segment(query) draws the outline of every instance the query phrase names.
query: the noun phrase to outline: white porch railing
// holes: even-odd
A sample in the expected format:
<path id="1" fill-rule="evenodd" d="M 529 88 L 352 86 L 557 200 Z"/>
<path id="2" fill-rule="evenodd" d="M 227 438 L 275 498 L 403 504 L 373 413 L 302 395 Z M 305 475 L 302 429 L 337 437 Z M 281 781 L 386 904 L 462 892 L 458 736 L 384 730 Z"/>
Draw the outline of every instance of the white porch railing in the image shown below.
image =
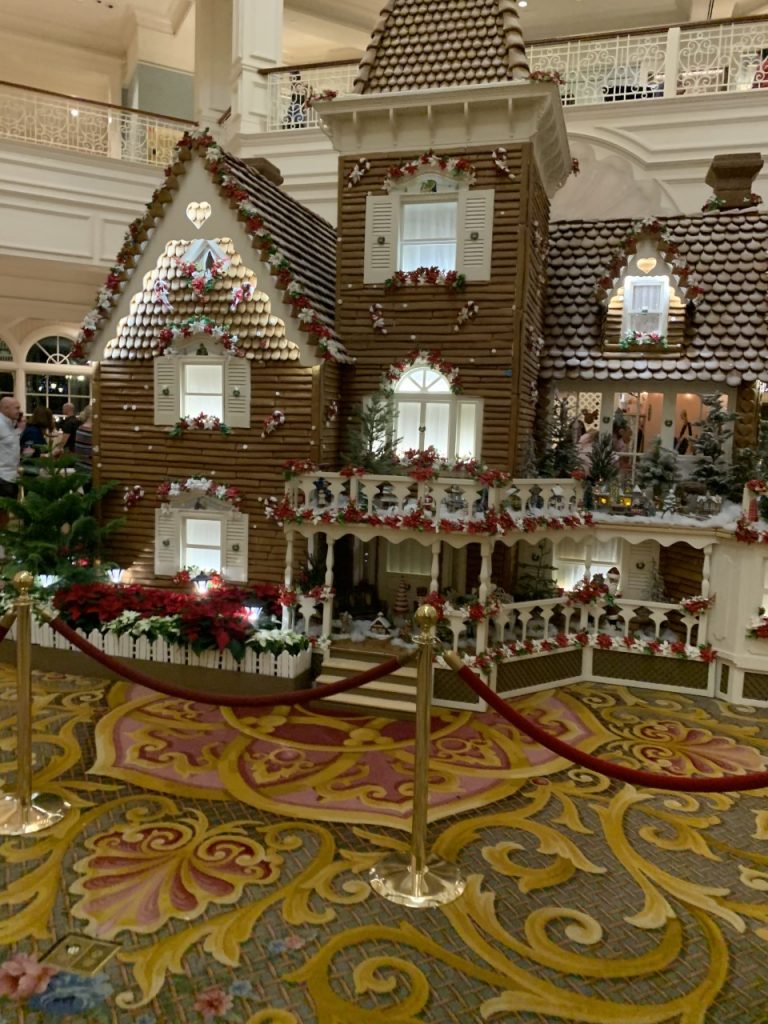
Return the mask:
<path id="1" fill-rule="evenodd" d="M 186 129 L 194 127 L 194 123 L 172 118 L 166 118 L 107 104 L 101 104 L 0 82 L 0 138 L 4 138 L 120 160 L 162 166 L 171 162 L 174 147 Z"/>
<path id="2" fill-rule="evenodd" d="M 517 479 L 503 485 L 486 487 L 482 482 L 464 477 L 440 477 L 436 480 L 417 481 L 407 476 L 368 474 L 349 478 L 339 473 L 317 473 L 300 476 L 286 482 L 285 493 L 290 506 L 311 509 L 318 514 L 346 508 L 352 504 L 376 515 L 405 514 L 418 507 L 429 508 L 435 519 L 446 518 L 457 520 L 471 519 L 475 514 L 489 509 L 508 510 L 514 513 L 576 513 L 581 484 L 571 479 Z"/>
<path id="3" fill-rule="evenodd" d="M 629 100 L 647 100 L 768 88 L 768 20 L 744 20 L 733 22 L 697 24 L 642 33 L 561 40 L 528 45 L 527 52 L 532 71 L 557 71 L 565 82 L 560 90 L 563 106 L 577 106 Z M 342 96 L 351 93 L 358 64 L 333 64 L 279 69 L 268 73 L 270 104 L 268 130 L 295 129 L 319 126 L 317 111 L 306 100 L 329 89 Z"/>

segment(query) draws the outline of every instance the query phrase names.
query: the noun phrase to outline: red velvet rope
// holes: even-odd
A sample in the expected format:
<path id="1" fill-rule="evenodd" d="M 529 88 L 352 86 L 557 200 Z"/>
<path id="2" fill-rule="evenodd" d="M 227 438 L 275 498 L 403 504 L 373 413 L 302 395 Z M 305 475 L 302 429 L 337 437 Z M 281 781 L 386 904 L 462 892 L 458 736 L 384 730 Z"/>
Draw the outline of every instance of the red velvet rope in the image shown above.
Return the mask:
<path id="1" fill-rule="evenodd" d="M 307 703 L 353 689 L 382 677 L 400 668 L 405 659 L 394 657 L 366 671 L 337 682 L 303 690 L 264 695 L 236 695 L 220 694 L 206 695 L 197 691 L 161 682 L 138 670 L 123 664 L 101 651 L 59 618 L 49 620 L 49 625 L 63 637 L 90 657 L 122 678 L 175 698 L 191 700 L 200 703 L 231 707 L 266 707 Z"/>
<path id="2" fill-rule="evenodd" d="M 665 790 L 688 792 L 725 792 L 760 789 L 768 787 L 768 772 L 751 773 L 740 776 L 726 776 L 715 779 L 697 778 L 678 778 L 664 774 L 639 770 L 612 763 L 582 751 L 570 744 L 552 735 L 539 725 L 510 707 L 504 699 L 490 689 L 468 666 L 461 664 L 455 655 L 448 653 L 443 658 L 474 691 L 480 697 L 515 727 L 553 752 L 585 768 L 614 779 L 638 785 Z"/>

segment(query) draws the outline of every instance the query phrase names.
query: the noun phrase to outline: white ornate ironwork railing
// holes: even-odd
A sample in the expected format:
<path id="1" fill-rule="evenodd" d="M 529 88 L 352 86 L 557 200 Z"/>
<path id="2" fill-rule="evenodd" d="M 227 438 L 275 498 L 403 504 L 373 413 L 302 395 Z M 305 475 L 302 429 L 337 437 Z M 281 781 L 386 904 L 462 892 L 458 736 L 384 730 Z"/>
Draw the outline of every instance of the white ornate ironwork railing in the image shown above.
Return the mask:
<path id="1" fill-rule="evenodd" d="M 677 27 L 650 32 L 552 41 L 526 47 L 532 71 L 557 71 L 563 80 L 560 91 L 564 107 L 740 91 L 768 87 L 768 20 L 748 20 Z M 319 118 L 308 97 L 330 90 L 341 96 L 352 92 L 358 64 L 332 64 L 278 69 L 268 72 L 270 103 L 268 130 L 295 129 L 318 126 Z"/>
<path id="2" fill-rule="evenodd" d="M 193 122 L 161 117 L 107 104 L 100 104 L 0 82 L 0 137 L 93 155 L 146 164 L 164 166 L 170 162 L 175 145 L 186 129 L 193 127 Z"/>

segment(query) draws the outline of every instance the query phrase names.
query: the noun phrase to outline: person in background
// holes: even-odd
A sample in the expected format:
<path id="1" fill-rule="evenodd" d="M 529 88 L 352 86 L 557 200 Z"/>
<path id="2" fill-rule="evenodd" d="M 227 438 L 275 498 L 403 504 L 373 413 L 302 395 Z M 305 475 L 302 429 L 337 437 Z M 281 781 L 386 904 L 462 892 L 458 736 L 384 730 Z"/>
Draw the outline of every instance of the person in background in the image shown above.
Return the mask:
<path id="1" fill-rule="evenodd" d="M 79 423 L 75 435 L 74 452 L 78 462 L 78 468 L 87 473 L 91 473 L 93 444 L 92 439 L 92 415 L 93 407 L 89 404 L 80 412 Z"/>
<path id="2" fill-rule="evenodd" d="M 58 429 L 63 433 L 64 437 L 62 448 L 65 452 L 73 452 L 75 447 L 75 437 L 77 429 L 80 423 L 79 417 L 75 413 L 75 408 L 72 403 L 66 402 L 62 408 L 62 415 L 57 424 Z"/>
<path id="3" fill-rule="evenodd" d="M 679 432 L 675 444 L 675 449 L 677 453 L 683 455 L 687 454 L 692 444 L 692 425 L 688 418 L 687 412 L 684 408 L 681 412 L 681 423 Z"/>
<path id="4" fill-rule="evenodd" d="M 53 433 L 55 424 L 53 415 L 49 408 L 38 404 L 33 411 L 21 436 L 21 454 L 26 458 L 39 458 L 47 449 Z"/>
<path id="5" fill-rule="evenodd" d="M 20 445 L 23 421 L 20 402 L 12 396 L 5 396 L 0 401 L 0 497 L 17 498 L 19 487 L 17 482 L 20 456 Z M 7 522 L 7 513 L 0 513 L 0 528 Z"/>

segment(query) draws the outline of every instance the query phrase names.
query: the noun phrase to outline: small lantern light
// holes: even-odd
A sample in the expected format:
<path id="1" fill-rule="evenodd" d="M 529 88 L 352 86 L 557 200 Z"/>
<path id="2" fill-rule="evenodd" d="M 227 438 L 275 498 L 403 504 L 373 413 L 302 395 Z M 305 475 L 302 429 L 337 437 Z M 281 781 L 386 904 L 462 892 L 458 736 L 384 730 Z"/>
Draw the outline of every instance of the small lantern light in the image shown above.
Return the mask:
<path id="1" fill-rule="evenodd" d="M 245 607 L 248 619 L 252 627 L 256 629 L 262 613 L 263 607 L 259 605 L 246 603 Z"/>
<path id="2" fill-rule="evenodd" d="M 191 579 L 197 593 L 203 595 L 207 593 L 211 584 L 210 574 L 204 571 L 202 571 Z"/>
<path id="3" fill-rule="evenodd" d="M 117 585 L 121 583 L 123 578 L 124 572 L 123 568 L 116 566 L 107 570 L 107 574 L 109 581 L 113 584 Z"/>

